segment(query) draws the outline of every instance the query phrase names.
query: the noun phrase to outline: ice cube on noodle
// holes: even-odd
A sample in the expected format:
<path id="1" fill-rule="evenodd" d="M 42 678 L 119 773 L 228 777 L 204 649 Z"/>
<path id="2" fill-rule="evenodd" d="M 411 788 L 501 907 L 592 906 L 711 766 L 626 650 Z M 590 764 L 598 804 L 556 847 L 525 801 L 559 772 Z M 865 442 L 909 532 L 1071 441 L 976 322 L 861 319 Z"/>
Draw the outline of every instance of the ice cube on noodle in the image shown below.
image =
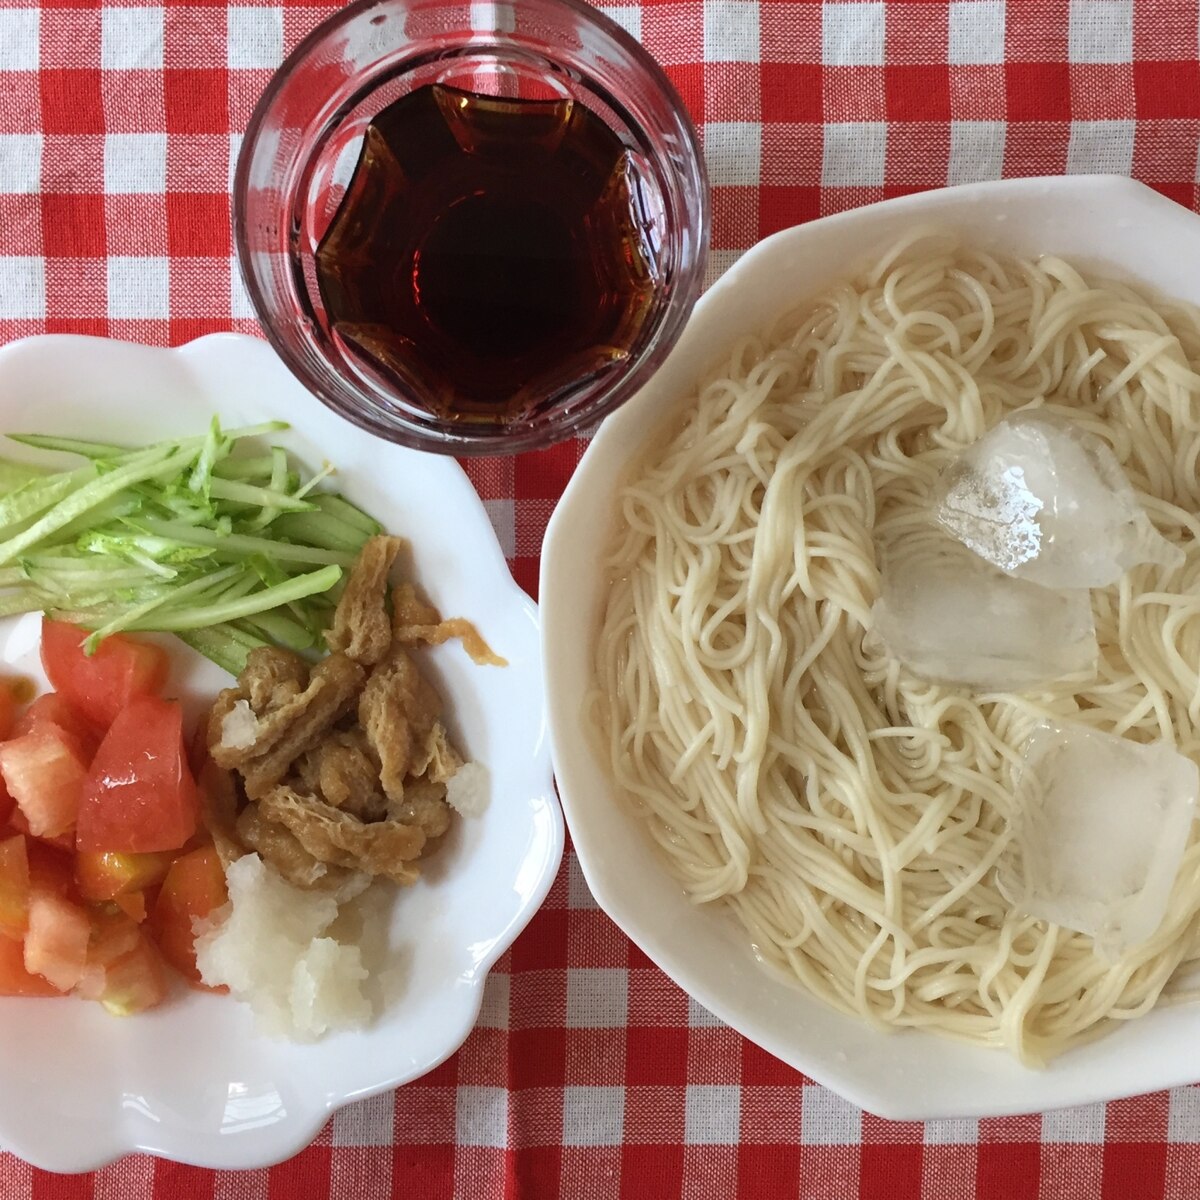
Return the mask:
<path id="1" fill-rule="evenodd" d="M 1054 415 L 1034 411 L 1013 414 L 963 450 L 943 472 L 933 501 L 937 521 L 983 558 L 1011 575 L 1055 588 L 1104 587 L 1116 581 L 1130 567 L 1145 561 L 1174 567 L 1183 563 L 1183 553 L 1155 530 L 1113 452 L 1101 438 Z"/>
<path id="2" fill-rule="evenodd" d="M 1016 788 L 1013 837 L 997 878 L 1002 891 L 1018 911 L 1093 936 L 1097 953 L 1111 960 L 1152 937 L 1166 914 L 1170 895 L 1189 837 L 1200 785 L 1198 765 L 1165 743 L 1143 744 L 1071 722 L 1038 724 L 1027 742 Z"/>
<path id="3" fill-rule="evenodd" d="M 940 530 L 932 527 L 908 532 L 880 546 L 881 594 L 873 609 L 874 628 L 890 654 L 905 664 L 914 674 L 931 681 L 989 691 L 1027 691 L 1096 669 L 1098 650 L 1089 592 L 1076 590 L 1056 591 L 1007 575 Z"/>

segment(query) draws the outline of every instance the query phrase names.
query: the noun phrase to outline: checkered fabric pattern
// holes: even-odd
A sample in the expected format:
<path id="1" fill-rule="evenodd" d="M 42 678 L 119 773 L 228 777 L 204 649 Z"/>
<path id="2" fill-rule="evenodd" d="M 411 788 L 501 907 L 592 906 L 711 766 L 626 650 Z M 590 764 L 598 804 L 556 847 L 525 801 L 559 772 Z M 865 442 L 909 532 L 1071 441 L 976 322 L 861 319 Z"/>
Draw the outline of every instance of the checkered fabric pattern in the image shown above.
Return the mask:
<path id="1" fill-rule="evenodd" d="M 1200 1197 L 1200 1088 L 1018 1119 L 891 1123 L 867 1115 L 751 1046 L 694 1004 L 645 959 L 597 908 L 569 852 L 547 903 L 491 976 L 479 1025 L 457 1056 L 417 1083 L 339 1111 L 308 1150 L 272 1170 L 222 1174 L 133 1157 L 89 1176 L 55 1177 L 0 1154 L 0 1195 L 6 1200 L 303 1200 L 387 1198 L 503 1200 L 746 1200 L 1155 1198 Z M 1130 173 L 1187 207 L 1200 209 L 1200 14 L 1196 0 L 847 0 L 650 0 L 605 8 L 663 63 L 701 128 L 714 191 L 713 277 L 759 238 L 799 221 L 915 190 L 1004 176 L 1082 172 Z M 76 331 L 168 345 L 221 329 L 257 330 L 231 259 L 229 177 L 250 108 L 284 53 L 334 6 L 253 4 L 0 0 L 0 341 L 47 331 Z M 533 591 L 544 525 L 583 448 L 576 442 L 546 452 L 468 464 L 518 580 Z"/>

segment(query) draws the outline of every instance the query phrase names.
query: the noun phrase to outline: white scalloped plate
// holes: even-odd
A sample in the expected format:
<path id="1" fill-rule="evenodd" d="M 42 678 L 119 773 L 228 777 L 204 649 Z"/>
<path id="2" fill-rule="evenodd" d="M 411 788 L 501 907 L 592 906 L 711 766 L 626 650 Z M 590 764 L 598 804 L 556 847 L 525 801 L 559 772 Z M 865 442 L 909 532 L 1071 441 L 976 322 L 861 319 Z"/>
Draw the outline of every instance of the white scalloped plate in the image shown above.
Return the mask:
<path id="1" fill-rule="evenodd" d="M 89 1170 L 134 1150 L 213 1168 L 244 1169 L 268 1165 L 302 1150 L 336 1107 L 417 1078 L 456 1051 L 475 1024 L 487 971 L 536 911 L 552 881 L 563 851 L 562 817 L 554 794 L 545 729 L 537 608 L 512 580 L 483 505 L 456 461 L 384 444 L 336 417 L 300 386 L 264 342 L 223 333 L 173 351 L 90 338 L 53 336 L 29 339 L 0 349 L 0 428 L 142 442 L 204 428 L 215 411 L 228 426 L 285 418 L 293 429 L 278 438 L 311 466 L 327 458 L 338 467 L 338 487 L 411 543 L 414 576 L 443 613 L 470 617 L 509 667 L 474 667 L 458 645 L 435 648 L 425 660 L 447 699 L 448 719 L 470 758 L 487 765 L 491 778 L 490 805 L 481 817 L 464 819 L 429 861 L 426 879 L 397 895 L 391 928 L 395 959 L 407 968 L 402 994 L 370 1028 L 301 1046 L 258 1035 L 248 1009 L 227 997 L 180 990 L 165 1007 L 125 1020 L 109 1017 L 98 1005 L 70 1000 L 0 1000 L 0 1143 L 37 1166 L 60 1171 Z M 195 707 L 229 680 L 222 672 L 172 640 L 176 650 L 171 686 Z M 34 670 L 30 620 L 0 622 L 0 647 L 10 668 Z"/>
<path id="2" fill-rule="evenodd" d="M 679 344 L 647 387 L 600 427 L 550 522 L 543 549 L 540 597 L 552 743 L 559 793 L 583 873 L 601 907 L 664 971 L 705 1007 L 766 1050 L 873 1113 L 902 1120 L 1032 1112 L 1135 1094 L 1200 1080 L 1200 1007 L 1162 1007 L 1093 1044 L 1072 1050 L 1040 1072 L 1023 1068 L 1009 1056 L 919 1032 L 882 1034 L 827 1007 L 760 969 L 741 930 L 721 909 L 693 906 L 668 873 L 637 818 L 615 797 L 608 774 L 583 733 L 583 701 L 591 675 L 592 646 L 606 584 L 601 570 L 614 495 L 623 471 L 674 406 L 684 404 L 727 346 L 879 253 L 914 224 L 931 222 L 959 230 L 975 243 L 1009 253 L 1055 253 L 1114 277 L 1143 281 L 1163 294 L 1200 304 L 1200 218 L 1139 184 L 1115 177 L 1067 177 L 978 184 L 923 193 L 833 216 L 771 236 L 749 252 L 701 299 Z"/>

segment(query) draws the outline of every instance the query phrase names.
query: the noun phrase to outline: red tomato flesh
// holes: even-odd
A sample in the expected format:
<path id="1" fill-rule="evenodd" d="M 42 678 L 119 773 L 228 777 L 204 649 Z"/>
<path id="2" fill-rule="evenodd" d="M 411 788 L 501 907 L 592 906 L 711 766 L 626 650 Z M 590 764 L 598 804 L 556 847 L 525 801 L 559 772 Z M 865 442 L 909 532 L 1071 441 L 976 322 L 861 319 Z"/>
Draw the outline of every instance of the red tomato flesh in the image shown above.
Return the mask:
<path id="1" fill-rule="evenodd" d="M 0 936 L 0 996 L 31 996 L 36 997 L 57 996 L 63 994 L 40 975 L 30 973 L 25 967 L 23 946 L 20 940 Z"/>
<path id="2" fill-rule="evenodd" d="M 110 1014 L 120 1016 L 132 1015 L 161 1004 L 166 997 L 168 988 L 166 973 L 162 960 L 149 938 L 142 934 L 134 947 L 106 966 L 104 987 L 98 999 Z"/>
<path id="3" fill-rule="evenodd" d="M 44 977 L 59 990 L 68 991 L 78 984 L 84 973 L 92 930 L 88 912 L 60 895 L 35 889 L 30 895 L 28 928 L 24 943 L 24 965 L 26 970 Z"/>
<path id="4" fill-rule="evenodd" d="M 9 793 L 15 800 L 28 824 L 30 832 L 36 836 L 52 838 L 69 830 L 74 826 L 80 800 L 80 791 L 87 774 L 87 765 L 75 740 L 56 725 L 47 723 L 37 725 L 25 734 L 0 744 L 0 770 Z"/>
<path id="5" fill-rule="evenodd" d="M 80 851 L 75 858 L 75 877 L 81 897 L 93 901 L 109 900 L 124 894 L 140 891 L 162 881 L 172 863 L 172 855 L 166 852 L 149 854 L 123 853 L 111 851 Z"/>
<path id="6" fill-rule="evenodd" d="M 10 823 L 16 809 L 15 802 L 8 791 L 1 775 L 0 778 L 0 827 Z"/>
<path id="7" fill-rule="evenodd" d="M 182 735 L 182 712 L 178 703 L 141 695 L 131 700 L 114 720 L 96 754 L 81 795 L 76 826 L 76 847 L 81 851 L 112 851 L 124 853 L 149 853 L 180 849 L 195 832 L 198 819 L 198 798 L 185 753 Z"/>
<path id="8" fill-rule="evenodd" d="M 32 839 L 36 842 L 51 846 L 68 853 L 74 853 L 75 837 L 73 828 L 55 836 L 47 836 L 39 838 L 32 834 L 29 824 L 21 810 L 15 806 L 9 818 L 9 826 L 13 832 L 22 834 Z"/>
<path id="9" fill-rule="evenodd" d="M 141 935 L 136 923 L 121 912 L 93 909 L 91 913 L 91 931 L 85 967 L 74 993 L 85 999 L 98 1000 L 103 993 L 107 967 L 112 963 L 136 947 Z"/>
<path id="10" fill-rule="evenodd" d="M 135 697 L 158 694 L 165 682 L 169 667 L 168 655 L 160 646 L 119 635 L 106 637 L 91 656 L 85 654 L 82 643 L 89 633 L 73 625 L 45 618 L 42 625 L 41 658 L 47 675 L 55 689 L 87 718 L 104 726 L 110 725 Z"/>
<path id="11" fill-rule="evenodd" d="M 0 842 L 0 935 L 12 939 L 21 939 L 28 927 L 30 888 L 30 869 L 25 837 L 19 834 Z"/>
<path id="12" fill-rule="evenodd" d="M 112 903 L 125 914 L 138 923 L 145 921 L 148 914 L 146 895 L 144 891 L 139 890 L 124 893 L 113 898 Z"/>
<path id="13" fill-rule="evenodd" d="M 31 838 L 27 840 L 26 849 L 28 859 L 31 891 L 49 892 L 74 900 L 79 899 L 74 879 L 72 855 L 54 844 Z"/>
<path id="14" fill-rule="evenodd" d="M 5 681 L 0 681 L 0 740 L 8 738 L 12 732 L 16 716 L 17 702 L 11 686 Z"/>
<path id="15" fill-rule="evenodd" d="M 55 691 L 38 697 L 14 723 L 16 694 L 0 683 L 0 995 L 43 996 L 70 993 L 99 1002 L 118 1016 L 140 1012 L 164 1001 L 168 988 L 166 964 L 157 937 L 173 963 L 197 985 L 193 923 L 227 901 L 223 869 L 212 845 L 180 853 L 198 841 L 199 802 L 184 740 L 180 705 L 157 696 L 168 674 L 168 656 L 160 647 L 119 636 L 106 639 L 94 656 L 83 653 L 84 629 L 44 619 L 41 659 Z"/>
<path id="16" fill-rule="evenodd" d="M 157 943 L 165 959 L 194 984 L 203 986 L 196 963 L 194 920 L 207 918 L 228 899 L 225 877 L 220 859 L 214 847 L 206 846 L 179 857 L 171 866 L 159 892 L 150 920 Z"/>
<path id="17" fill-rule="evenodd" d="M 167 990 L 166 975 L 160 958 L 153 945 L 136 923 L 124 913 L 96 913 L 93 917 L 93 926 L 86 966 L 75 992 L 84 999 L 98 1000 L 113 1015 L 130 1015 L 155 1006 L 165 998 Z"/>
<path id="18" fill-rule="evenodd" d="M 12 729 L 12 735 L 18 737 L 43 724 L 55 725 L 74 738 L 79 745 L 82 755 L 89 764 L 103 736 L 103 731 L 71 706 L 65 698 L 56 692 L 48 692 L 36 698 L 18 719 Z"/>

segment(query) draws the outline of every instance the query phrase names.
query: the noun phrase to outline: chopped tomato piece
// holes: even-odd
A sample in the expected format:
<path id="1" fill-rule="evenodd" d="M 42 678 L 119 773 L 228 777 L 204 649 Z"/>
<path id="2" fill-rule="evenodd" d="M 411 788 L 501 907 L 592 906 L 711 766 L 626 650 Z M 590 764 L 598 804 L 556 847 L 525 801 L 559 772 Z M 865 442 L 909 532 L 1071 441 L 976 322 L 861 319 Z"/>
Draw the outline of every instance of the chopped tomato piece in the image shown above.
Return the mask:
<path id="1" fill-rule="evenodd" d="M 141 935 L 136 923 L 119 911 L 104 906 L 91 909 L 91 929 L 87 955 L 87 965 L 75 991 L 86 999 L 97 999 L 103 980 L 103 968 L 135 947 Z"/>
<path id="2" fill-rule="evenodd" d="M 78 742 L 83 757 L 90 762 L 103 736 L 103 730 L 91 722 L 79 712 L 62 696 L 56 692 L 48 692 L 36 698 L 15 723 L 12 732 L 12 736 L 20 736 L 45 723 L 53 724 L 72 736 Z"/>
<path id="3" fill-rule="evenodd" d="M 113 1015 L 130 1015 L 155 1006 L 165 998 L 167 990 L 166 974 L 160 957 L 149 939 L 138 925 L 125 913 L 95 913 L 85 969 L 75 992 L 83 998 L 97 1000 Z"/>
<path id="4" fill-rule="evenodd" d="M 24 943 L 24 966 L 29 972 L 41 975 L 61 991 L 69 991 L 79 982 L 84 973 L 91 934 L 91 923 L 87 911 L 60 895 L 34 888 L 30 895 L 28 928 Z"/>
<path id="5" fill-rule="evenodd" d="M 31 996 L 40 997 L 61 995 L 62 993 L 40 975 L 30 973 L 24 965 L 24 951 L 21 941 L 0 935 L 0 996 Z"/>
<path id="6" fill-rule="evenodd" d="M 123 894 L 137 891 L 161 882 L 170 867 L 173 857 L 171 853 L 124 853 L 112 851 L 80 851 L 75 857 L 75 875 L 81 897 L 94 901 L 108 900 Z"/>
<path id="7" fill-rule="evenodd" d="M 112 903 L 124 913 L 139 924 L 147 919 L 148 909 L 145 891 L 138 890 L 124 893 L 113 898 Z"/>
<path id="8" fill-rule="evenodd" d="M 11 734 L 16 718 L 17 701 L 14 693 L 8 681 L 0 680 L 0 740 L 6 739 Z"/>
<path id="9" fill-rule="evenodd" d="M 80 799 L 80 791 L 87 773 L 87 766 L 75 741 L 56 725 L 46 723 L 35 727 L 23 735 L 0 744 L 0 770 L 8 790 L 24 815 L 31 833 L 40 837 L 54 837 L 74 827 Z"/>
<path id="10" fill-rule="evenodd" d="M 25 837 L 19 834 L 0 842 L 0 935 L 10 938 L 21 939 L 28 927 L 28 920 L 30 889 L 30 869 Z"/>
<path id="11" fill-rule="evenodd" d="M 32 838 L 27 841 L 26 848 L 28 859 L 31 891 L 39 891 L 57 894 L 73 900 L 78 898 L 73 871 L 73 858 L 56 845 Z"/>
<path id="12" fill-rule="evenodd" d="M 85 967 L 73 992 L 84 999 L 99 1000 L 105 989 L 108 966 L 136 947 L 140 936 L 138 926 L 125 914 L 115 909 L 95 908 L 91 910 L 91 926 Z"/>
<path id="13" fill-rule="evenodd" d="M 188 760 L 195 779 L 199 780 L 210 760 L 208 744 L 208 732 L 206 720 L 199 720 L 188 745 Z"/>
<path id="14" fill-rule="evenodd" d="M 73 829 L 54 836 L 37 837 L 32 834 L 29 823 L 20 809 L 15 807 L 9 817 L 9 826 L 13 832 L 22 834 L 44 844 L 49 845 L 68 853 L 73 853 L 75 844 L 75 835 Z"/>
<path id="15" fill-rule="evenodd" d="M 195 985 L 202 984 L 196 963 L 194 920 L 207 918 L 228 899 L 225 877 L 220 859 L 214 847 L 206 846 L 182 856 L 172 864 L 159 892 L 150 920 L 159 947 L 165 959 Z"/>
<path id="16" fill-rule="evenodd" d="M 178 703 L 146 695 L 133 699 L 112 724 L 98 750 L 82 792 L 76 829 L 79 851 L 104 850 L 133 853 L 147 853 L 180 849 L 195 832 L 198 819 L 198 798 L 183 746 L 181 709 Z"/>
<path id="17" fill-rule="evenodd" d="M 10 823 L 13 816 L 16 811 L 15 802 L 8 791 L 0 775 L 0 826 Z"/>
<path id="18" fill-rule="evenodd" d="M 66 697 L 86 718 L 105 726 L 109 726 L 134 698 L 157 694 L 166 682 L 169 666 L 168 656 L 160 646 L 118 634 L 106 637 L 91 656 L 84 653 L 83 644 L 88 632 L 70 624 L 43 618 L 41 656 L 46 673 L 55 689 Z"/>
<path id="19" fill-rule="evenodd" d="M 99 998 L 101 1003 L 110 1014 L 120 1016 L 132 1015 L 156 1006 L 167 997 L 167 977 L 161 958 L 148 937 L 142 936 L 136 947 L 108 966 L 105 990 Z"/>

